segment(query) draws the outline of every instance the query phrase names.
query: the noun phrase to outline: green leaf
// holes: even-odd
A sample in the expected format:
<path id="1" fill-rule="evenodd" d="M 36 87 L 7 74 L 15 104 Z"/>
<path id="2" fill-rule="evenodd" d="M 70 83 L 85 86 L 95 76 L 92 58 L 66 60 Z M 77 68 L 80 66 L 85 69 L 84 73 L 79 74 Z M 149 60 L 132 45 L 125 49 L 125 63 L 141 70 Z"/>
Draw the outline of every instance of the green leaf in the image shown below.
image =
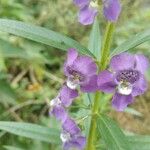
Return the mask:
<path id="1" fill-rule="evenodd" d="M 0 19 L 0 31 L 6 32 L 9 33 L 26 38 L 31 40 L 45 44 L 62 50 L 66 50 L 69 48 L 76 48 L 79 52 L 93 56 L 93 55 L 88 49 L 81 45 L 76 41 L 68 37 L 58 33 L 51 30 L 45 29 L 45 28 L 27 24 L 20 21 L 16 21 L 7 19 Z"/>
<path id="2" fill-rule="evenodd" d="M 134 136 L 128 136 L 128 141 L 130 142 L 132 149 L 133 150 L 149 150 L 150 148 L 150 136 L 147 136 L 138 135 Z"/>
<path id="3" fill-rule="evenodd" d="M 131 108 L 127 107 L 124 111 L 124 112 L 134 115 L 141 117 L 142 115 L 143 114 L 139 112 L 133 108 Z"/>
<path id="4" fill-rule="evenodd" d="M 32 61 L 32 65 L 34 61 L 35 65 L 36 64 L 42 63 L 41 64 L 45 63 L 49 63 L 49 59 L 48 61 L 41 53 L 37 46 L 35 48 L 34 44 L 32 44 L 32 48 L 31 48 L 26 45 L 28 44 L 25 44 L 27 48 L 24 48 L 24 49 L 16 47 L 8 42 L 1 39 L 0 40 L 0 51 L 2 54 L 4 58 L 19 58 L 24 59 L 29 62 L 30 61 Z M 32 49 L 32 52 L 31 50 Z"/>
<path id="5" fill-rule="evenodd" d="M 59 131 L 55 129 L 50 128 L 41 126 L 39 125 L 28 123 L 20 123 L 14 122 L 0 121 L 0 130 L 3 130 L 13 134 L 29 138 L 38 140 L 50 143 L 59 144 L 60 142 L 59 135 Z"/>
<path id="6" fill-rule="evenodd" d="M 97 59 L 100 59 L 101 45 L 101 36 L 99 24 L 98 19 L 96 18 L 92 28 L 92 30 L 90 34 L 89 47 L 88 45 L 89 49 Z"/>
<path id="7" fill-rule="evenodd" d="M 2 146 L 7 150 L 24 150 L 24 149 L 12 146 L 5 145 L 7 146 Z"/>
<path id="8" fill-rule="evenodd" d="M 18 103 L 16 102 L 17 96 L 15 92 L 10 86 L 8 83 L 2 80 L 0 80 L 0 102 L 5 103 L 14 104 Z"/>
<path id="9" fill-rule="evenodd" d="M 130 38 L 126 41 L 124 42 L 115 49 L 112 51 L 111 56 L 112 58 L 115 54 L 116 55 L 129 50 L 145 42 L 150 40 L 150 30 L 146 30 L 146 31 L 139 33 L 136 35 Z"/>
<path id="10" fill-rule="evenodd" d="M 127 139 L 123 132 L 122 131 L 116 123 L 110 118 L 106 116 L 102 115 L 98 118 L 98 128 L 100 132 L 100 134 L 102 137 L 106 145 L 108 150 L 131 150 Z"/>

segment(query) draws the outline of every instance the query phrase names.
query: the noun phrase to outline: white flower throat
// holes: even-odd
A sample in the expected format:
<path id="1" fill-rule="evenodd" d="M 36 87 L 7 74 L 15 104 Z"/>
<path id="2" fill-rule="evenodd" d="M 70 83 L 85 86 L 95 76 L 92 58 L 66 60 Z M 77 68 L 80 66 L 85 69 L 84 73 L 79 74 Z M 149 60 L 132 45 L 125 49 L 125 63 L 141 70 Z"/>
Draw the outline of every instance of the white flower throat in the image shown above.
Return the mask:
<path id="1" fill-rule="evenodd" d="M 51 100 L 50 103 L 50 107 L 53 107 L 58 105 L 61 104 L 61 101 L 58 95 L 56 98 Z"/>
<path id="2" fill-rule="evenodd" d="M 77 88 L 78 84 L 78 83 L 70 79 L 69 80 L 68 78 L 66 83 L 69 88 L 73 90 Z"/>
<path id="3" fill-rule="evenodd" d="M 129 82 L 120 82 L 117 88 L 118 92 L 123 95 L 130 95 L 132 92 L 133 87 L 132 86 Z"/>
<path id="4" fill-rule="evenodd" d="M 125 95 L 130 95 L 132 92 L 133 88 L 133 84 L 139 80 L 140 76 L 140 75 L 139 71 L 132 69 L 125 69 L 127 70 L 122 70 L 118 72 L 116 78 L 119 83 L 117 89 L 120 94 Z"/>
<path id="5" fill-rule="evenodd" d="M 91 1 L 90 4 L 91 7 L 94 8 L 98 8 L 98 2 L 96 1 Z"/>
<path id="6" fill-rule="evenodd" d="M 70 140 L 70 138 L 71 138 L 69 133 L 62 133 L 61 132 L 60 137 L 63 143 L 64 141 L 64 143 Z"/>

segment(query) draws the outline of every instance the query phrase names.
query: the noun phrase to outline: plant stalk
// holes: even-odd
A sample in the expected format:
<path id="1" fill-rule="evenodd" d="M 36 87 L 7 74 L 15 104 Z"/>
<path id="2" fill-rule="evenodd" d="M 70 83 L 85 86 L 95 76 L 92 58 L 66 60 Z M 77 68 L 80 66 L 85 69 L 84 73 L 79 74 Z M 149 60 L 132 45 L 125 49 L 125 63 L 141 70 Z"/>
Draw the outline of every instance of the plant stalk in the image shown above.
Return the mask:
<path id="1" fill-rule="evenodd" d="M 110 52 L 110 48 L 111 46 L 113 33 L 115 25 L 114 23 L 108 22 L 107 24 L 105 33 L 104 38 L 103 45 L 101 53 L 100 64 L 100 70 L 105 70 L 106 69 L 109 56 Z"/>
<path id="2" fill-rule="evenodd" d="M 96 138 L 96 120 L 98 113 L 99 108 L 99 104 L 100 92 L 96 92 L 94 102 L 92 109 L 92 115 L 90 128 L 89 133 L 87 145 L 86 150 L 95 150 L 95 146 L 94 142 Z"/>
<path id="3" fill-rule="evenodd" d="M 91 122 L 90 126 L 89 133 L 88 137 L 86 150 L 95 150 L 96 141 L 97 139 L 96 135 L 96 131 L 97 127 L 96 122 L 100 106 L 99 108 L 99 104 L 101 95 L 101 93 L 97 91 L 95 94 L 94 103 L 92 109 L 92 115 Z M 109 56 L 111 43 L 112 41 L 112 37 L 114 29 L 114 24 L 109 22 L 108 21 L 105 34 L 104 39 L 103 45 L 101 53 L 101 58 L 99 64 L 99 68 L 100 66 L 99 70 L 103 70 L 106 69 Z"/>

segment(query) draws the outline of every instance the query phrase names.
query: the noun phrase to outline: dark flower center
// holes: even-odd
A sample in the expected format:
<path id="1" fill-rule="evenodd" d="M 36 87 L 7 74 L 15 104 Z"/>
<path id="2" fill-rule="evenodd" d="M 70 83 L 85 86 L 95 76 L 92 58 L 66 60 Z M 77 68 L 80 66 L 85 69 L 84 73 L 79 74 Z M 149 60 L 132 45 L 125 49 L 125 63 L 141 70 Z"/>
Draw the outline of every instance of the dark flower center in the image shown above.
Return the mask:
<path id="1" fill-rule="evenodd" d="M 128 82 L 132 84 L 139 80 L 140 76 L 140 75 L 139 71 L 135 70 L 122 70 L 118 72 L 116 77 L 117 81 L 121 82 L 119 81 L 124 82 Z"/>
<path id="2" fill-rule="evenodd" d="M 68 68 L 68 71 L 71 76 L 72 74 L 72 80 L 76 81 L 77 80 L 81 82 L 84 81 L 84 75 L 77 71 L 70 68 Z"/>

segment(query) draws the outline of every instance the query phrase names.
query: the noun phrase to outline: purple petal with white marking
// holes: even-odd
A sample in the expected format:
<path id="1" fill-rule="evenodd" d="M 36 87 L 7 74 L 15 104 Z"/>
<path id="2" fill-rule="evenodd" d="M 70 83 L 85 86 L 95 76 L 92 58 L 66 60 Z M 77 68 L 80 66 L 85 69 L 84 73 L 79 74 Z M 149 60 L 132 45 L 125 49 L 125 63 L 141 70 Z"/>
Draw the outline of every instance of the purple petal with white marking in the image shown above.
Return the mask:
<path id="1" fill-rule="evenodd" d="M 112 104 L 113 108 L 114 108 L 118 111 L 124 111 L 124 109 L 129 105 L 127 104 L 131 104 L 133 102 L 133 98 L 132 95 L 122 95 L 118 93 L 115 93 L 114 97 L 113 95 Z"/>
<path id="2" fill-rule="evenodd" d="M 83 150 L 85 146 L 86 142 L 86 138 L 82 136 L 77 136 L 79 137 L 74 137 L 69 141 L 64 144 L 64 150 L 69 150 L 74 148 L 79 150 Z"/>

